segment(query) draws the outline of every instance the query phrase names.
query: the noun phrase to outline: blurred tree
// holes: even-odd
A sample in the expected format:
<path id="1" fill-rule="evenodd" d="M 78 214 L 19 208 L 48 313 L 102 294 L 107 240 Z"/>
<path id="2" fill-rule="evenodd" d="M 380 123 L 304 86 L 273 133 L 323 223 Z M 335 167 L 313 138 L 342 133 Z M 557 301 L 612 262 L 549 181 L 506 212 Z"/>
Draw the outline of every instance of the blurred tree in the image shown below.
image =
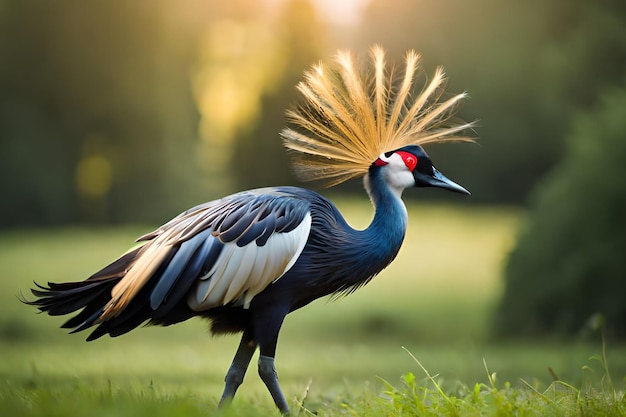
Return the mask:
<path id="1" fill-rule="evenodd" d="M 320 59 L 326 40 L 324 36 L 325 30 L 317 17 L 315 9 L 309 0 L 287 0 L 276 22 L 277 40 L 275 47 L 278 52 L 276 61 L 272 62 L 268 70 L 274 73 L 275 81 L 271 88 L 267 88 L 261 93 L 259 112 L 248 126 L 243 126 L 238 130 L 233 150 L 231 164 L 238 189 L 244 189 L 288 183 L 294 183 L 294 179 L 279 134 L 280 130 L 286 125 L 285 111 L 296 99 L 296 85 L 302 77 L 303 71 L 308 69 L 312 64 Z"/>
<path id="2" fill-rule="evenodd" d="M 588 114 L 581 114 L 575 120 L 573 131 L 569 138 L 564 159 L 537 190 L 530 218 L 507 264 L 505 278 L 505 292 L 495 317 L 497 333 L 501 335 L 518 335 L 573 334 L 597 325 L 597 317 L 603 317 L 606 321 L 608 336 L 626 337 L 626 306 L 624 302 L 626 259 L 626 182 L 626 140 L 626 88 L 617 88 L 602 96 L 601 106 Z"/>
<path id="3" fill-rule="evenodd" d="M 202 162 L 202 173 L 207 187 L 216 195 L 232 192 L 234 187 L 231 163 L 234 137 L 239 126 L 249 126 L 258 113 L 260 92 L 272 83 L 272 73 L 267 70 L 277 58 L 273 44 L 273 28 L 267 24 L 268 16 L 261 2 L 252 2 L 248 0 L 233 0 L 205 29 L 196 64 L 192 74 L 194 93 L 201 116 L 200 125 L 201 142 L 199 149 Z"/>
<path id="4" fill-rule="evenodd" d="M 463 182 L 473 193 L 472 201 L 484 201 L 500 203 L 524 202 L 528 193 L 562 156 L 565 131 L 576 111 L 588 108 L 594 104 L 599 90 L 620 80 L 626 69 L 626 9 L 623 2 L 612 0 L 592 2 L 580 0 L 532 0 L 521 2 L 444 0 L 435 2 L 422 0 L 372 0 L 362 25 L 361 46 L 377 42 L 387 47 L 396 58 L 407 49 L 415 49 L 423 54 L 425 69 L 429 74 L 436 65 L 442 64 L 451 78 L 451 91 L 467 90 L 471 98 L 461 114 L 466 120 L 480 119 L 477 131 L 480 146 L 431 147 L 428 151 L 449 164 L 445 171 L 453 177 L 463 178 Z"/>
<path id="5" fill-rule="evenodd" d="M 0 9 L 0 183 L 5 203 L 0 206 L 0 226 L 68 223 L 78 221 L 157 222 L 187 206 L 237 188 L 292 182 L 277 132 L 284 126 L 284 111 L 296 95 L 294 85 L 308 66 L 327 51 L 327 28 L 319 23 L 310 4 L 303 0 L 280 2 L 185 0 L 180 1 L 72 0 L 45 2 L 34 0 L 3 0 Z M 440 168 L 472 189 L 475 201 L 518 203 L 562 155 L 564 132 L 575 112 L 594 106 L 597 90 L 613 84 L 626 72 L 626 6 L 620 0 L 531 0 L 524 2 L 441 0 L 372 0 L 359 31 L 358 50 L 377 42 L 388 48 L 392 59 L 411 47 L 423 53 L 427 74 L 442 63 L 450 74 L 450 91 L 467 90 L 472 98 L 460 115 L 468 120 L 479 119 L 480 146 L 430 147 L 429 152 L 443 164 Z M 272 21 L 267 3 L 284 8 L 280 16 Z M 200 124 L 202 141 L 196 140 Z"/>
<path id="6" fill-rule="evenodd" d="M 0 11 L 0 90 L 0 153 L 4 156 L 0 168 L 0 186 L 5 196 L 5 203 L 0 206 L 0 226 L 8 226 L 65 223 L 79 221 L 159 221 L 198 200 L 193 190 L 197 164 L 193 159 L 198 117 L 193 102 L 188 73 L 195 57 L 197 34 L 209 9 L 209 2 L 186 0 L 185 7 L 162 0 L 153 2 L 131 2 L 120 0 L 66 0 L 51 2 L 28 0 L 6 0 Z"/>

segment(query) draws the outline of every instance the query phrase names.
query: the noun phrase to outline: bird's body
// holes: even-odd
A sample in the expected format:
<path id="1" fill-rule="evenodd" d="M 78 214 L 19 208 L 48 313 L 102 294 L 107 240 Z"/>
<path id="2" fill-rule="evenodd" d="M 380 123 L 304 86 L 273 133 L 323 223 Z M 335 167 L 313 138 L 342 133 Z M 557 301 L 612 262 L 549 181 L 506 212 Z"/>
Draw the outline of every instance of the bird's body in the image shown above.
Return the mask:
<path id="1" fill-rule="evenodd" d="M 64 326 L 80 330 L 99 324 L 88 340 L 107 334 L 118 336 L 149 320 L 151 324 L 170 325 L 198 315 L 213 319 L 213 333 L 241 332 L 250 325 L 250 316 L 261 310 L 295 311 L 316 299 L 330 294 L 350 292 L 364 284 L 392 261 L 400 248 L 406 226 L 406 211 L 400 199 L 387 200 L 389 207 L 380 207 L 371 226 L 364 230 L 353 230 L 330 200 L 313 191 L 296 187 L 275 187 L 242 192 L 192 208 L 157 230 L 138 239 L 147 242 L 85 281 L 52 286 L 52 290 L 73 287 L 73 293 L 63 292 L 65 299 L 56 296 L 51 314 L 64 314 L 87 306 L 79 319 L 72 319 Z M 142 284 L 132 287 L 136 292 L 126 304 L 114 302 L 114 296 L 104 304 L 99 298 L 89 302 L 88 296 L 107 289 L 121 297 L 120 283 L 138 258 L 149 253 L 149 259 L 163 256 L 163 266 L 134 279 Z M 155 245 L 163 254 L 151 252 Z M 100 319 L 105 310 L 110 317 Z M 132 291 L 128 280 L 125 291 Z M 38 295 L 46 296 L 45 292 L 36 290 Z M 335 253 L 349 255 L 340 258 Z"/>
<path id="2" fill-rule="evenodd" d="M 170 325 L 198 315 L 210 319 L 213 333 L 243 333 L 241 343 L 227 375 L 222 401 L 231 399 L 240 385 L 254 351 L 260 349 L 259 372 L 281 412 L 287 413 L 289 409 L 278 383 L 274 363 L 278 333 L 287 314 L 327 295 L 347 294 L 367 283 L 396 257 L 405 235 L 408 214 L 401 198 L 402 191 L 407 187 L 432 186 L 462 193 L 468 192 L 439 173 L 421 147 L 404 135 L 423 133 L 422 142 L 444 139 L 470 125 L 465 124 L 443 127 L 442 117 L 461 96 L 439 103 L 427 103 L 439 84 L 417 97 L 416 103 L 406 107 L 407 77 L 412 81 L 416 62 L 408 59 L 405 81 L 396 94 L 392 85 L 385 84 L 384 62 L 377 51 L 375 103 L 359 92 L 364 82 L 350 72 L 351 62 L 344 62 L 339 82 L 326 80 L 320 66 L 301 87 L 309 105 L 291 113 L 296 125 L 320 139 L 289 129 L 283 133 L 287 147 L 305 156 L 299 165 L 310 179 L 327 179 L 333 184 L 357 175 L 364 176 L 366 189 L 375 208 L 373 220 L 365 230 L 354 230 L 330 201 L 313 191 L 296 187 L 275 187 L 246 191 L 194 207 L 152 232 L 138 239 L 142 244 L 84 281 L 40 286 L 32 292 L 38 299 L 27 302 L 52 315 L 78 313 L 63 325 L 74 332 L 94 327 L 88 341 L 104 335 L 119 336 L 146 322 L 157 325 Z M 353 109 L 364 112 L 363 121 L 356 123 Z M 389 144 L 380 144 L 372 135 L 384 136 Z M 422 124 L 419 128 L 403 119 L 403 115 Z M 390 150 L 380 146 L 401 145 Z"/>

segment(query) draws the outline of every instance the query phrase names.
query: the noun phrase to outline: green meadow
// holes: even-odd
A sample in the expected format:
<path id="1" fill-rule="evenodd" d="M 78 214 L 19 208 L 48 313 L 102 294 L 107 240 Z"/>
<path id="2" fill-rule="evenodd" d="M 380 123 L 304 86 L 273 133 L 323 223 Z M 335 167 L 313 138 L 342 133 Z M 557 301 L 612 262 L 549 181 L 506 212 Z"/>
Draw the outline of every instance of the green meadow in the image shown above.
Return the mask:
<path id="1" fill-rule="evenodd" d="M 409 230 L 398 259 L 366 287 L 341 300 L 322 299 L 288 317 L 281 333 L 276 361 L 281 383 L 295 415 L 626 415 L 626 404 L 623 393 L 626 370 L 626 346 L 602 342 L 600 336 L 568 340 L 497 340 L 490 336 L 490 322 L 502 288 L 501 270 L 524 215 L 517 210 L 418 204 L 409 204 Z M 71 335 L 58 327 L 66 318 L 43 316 L 16 300 L 19 291 L 27 295 L 32 282 L 82 280 L 131 246 L 135 238 L 153 228 L 135 226 L 111 228 L 73 228 L 13 231 L 0 233 L 0 416 L 139 416 L 278 415 L 269 395 L 256 374 L 254 361 L 232 405 L 218 413 L 216 409 L 224 377 L 238 343 L 238 336 L 212 337 L 205 322 L 198 319 L 167 328 L 144 327 L 122 337 L 85 343 L 86 333 Z M 340 200 L 338 205 L 354 227 L 364 227 L 372 214 L 368 202 L 361 200 Z"/>

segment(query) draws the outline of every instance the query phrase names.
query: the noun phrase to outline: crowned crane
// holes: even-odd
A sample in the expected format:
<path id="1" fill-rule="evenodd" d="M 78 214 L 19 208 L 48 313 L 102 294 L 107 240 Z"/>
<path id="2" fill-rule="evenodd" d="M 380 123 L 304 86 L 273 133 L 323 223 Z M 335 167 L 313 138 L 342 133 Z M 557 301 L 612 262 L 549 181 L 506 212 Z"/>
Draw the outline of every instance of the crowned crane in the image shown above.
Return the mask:
<path id="1" fill-rule="evenodd" d="M 264 188 L 241 192 L 191 208 L 154 231 L 139 238 L 140 246 L 128 252 L 84 281 L 48 284 L 31 290 L 36 300 L 24 301 L 53 316 L 79 312 L 61 326 L 75 333 L 96 326 L 86 340 L 94 340 L 104 335 L 119 336 L 146 322 L 153 325 L 170 325 L 198 316 L 210 319 L 213 334 L 242 332 L 241 342 L 225 378 L 225 387 L 219 405 L 231 401 L 242 381 L 254 353 L 259 347 L 258 372 L 282 414 L 290 413 L 288 404 L 279 385 L 274 362 L 279 331 L 286 315 L 323 296 L 350 293 L 368 282 L 395 258 L 405 235 L 408 214 L 400 196 L 405 188 L 436 187 L 463 194 L 470 194 L 466 189 L 447 178 L 434 167 L 421 145 L 432 142 L 472 140 L 462 133 L 473 125 L 454 118 L 455 111 L 464 94 L 443 97 L 444 74 L 440 67 L 418 93 L 414 93 L 419 66 L 419 55 L 409 50 L 399 72 L 386 65 L 384 50 L 375 46 L 370 52 L 369 66 L 357 65 L 351 52 L 339 52 L 332 63 L 314 65 L 298 85 L 303 101 L 287 113 L 291 125 L 281 133 L 285 147 L 293 154 L 296 171 L 303 180 L 319 180 L 330 186 L 361 175 L 375 211 L 372 223 L 364 230 L 354 230 L 330 201 L 314 191 L 290 186 Z"/>

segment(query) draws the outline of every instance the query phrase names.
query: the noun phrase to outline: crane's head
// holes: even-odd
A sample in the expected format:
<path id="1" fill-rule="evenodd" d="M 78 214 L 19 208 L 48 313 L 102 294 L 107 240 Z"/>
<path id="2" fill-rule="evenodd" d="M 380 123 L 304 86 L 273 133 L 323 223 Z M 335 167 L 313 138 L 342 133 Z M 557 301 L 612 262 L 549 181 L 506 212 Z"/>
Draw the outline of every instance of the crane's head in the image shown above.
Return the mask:
<path id="1" fill-rule="evenodd" d="M 415 185 L 441 187 L 459 192 L 467 192 L 433 169 L 428 157 L 418 145 L 456 141 L 474 141 L 466 133 L 474 126 L 454 116 L 466 94 L 447 95 L 444 90 L 446 79 L 442 68 L 438 68 L 432 77 L 424 77 L 419 65 L 420 57 L 413 51 L 406 52 L 404 65 L 387 65 L 383 48 L 374 45 L 371 52 L 369 64 L 360 65 L 358 60 L 348 51 L 339 52 L 334 62 L 315 64 L 298 86 L 304 100 L 287 113 L 290 124 L 281 134 L 285 145 L 294 158 L 295 171 L 301 180 L 314 181 L 327 186 L 333 186 L 349 179 L 366 175 L 373 161 L 379 158 L 382 164 L 397 160 L 399 168 L 408 168 Z M 412 153 L 416 163 L 404 161 L 400 152 Z"/>
<path id="2" fill-rule="evenodd" d="M 391 188 L 400 192 L 405 188 L 414 187 L 436 187 L 463 194 L 469 195 L 471 193 L 463 187 L 447 178 L 434 167 L 429 157 L 420 145 L 409 145 L 393 151 L 381 154 L 372 165 L 371 169 L 381 169 L 385 180 Z"/>

